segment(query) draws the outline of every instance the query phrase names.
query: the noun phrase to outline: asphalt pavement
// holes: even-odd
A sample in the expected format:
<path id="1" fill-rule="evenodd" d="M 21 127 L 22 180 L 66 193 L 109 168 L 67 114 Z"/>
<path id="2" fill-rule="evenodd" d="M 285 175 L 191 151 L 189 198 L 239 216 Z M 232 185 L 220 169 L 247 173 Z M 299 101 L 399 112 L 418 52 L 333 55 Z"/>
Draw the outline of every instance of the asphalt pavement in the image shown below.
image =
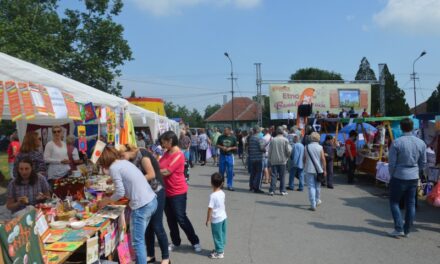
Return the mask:
<path id="1" fill-rule="evenodd" d="M 430 264 L 439 263 L 440 255 L 440 208 L 433 208 L 421 200 L 417 213 L 415 227 L 409 238 L 394 239 L 386 235 L 393 229 L 393 223 L 389 209 L 386 189 L 382 186 L 376 186 L 373 180 L 362 177 L 355 185 L 346 185 L 344 175 L 336 175 L 335 189 L 322 189 L 322 205 L 314 212 L 308 210 L 309 206 L 307 192 L 290 191 L 287 196 L 276 195 L 271 197 L 267 195 L 268 185 L 263 185 L 264 194 L 257 194 L 248 192 L 248 181 L 249 177 L 239 160 L 235 170 L 235 192 L 226 191 L 226 208 L 228 216 L 227 244 L 225 250 L 225 258 L 214 260 L 208 258 L 209 253 L 214 247 L 210 228 L 205 226 L 207 206 L 211 191 L 210 182 L 210 175 L 219 169 L 211 164 L 204 166 L 197 166 L 192 169 L 189 185 L 187 213 L 199 237 L 203 249 L 202 253 L 194 253 L 189 242 L 181 230 L 182 244 L 179 249 L 171 253 L 172 263 L 177 264 L 221 263 L 240 264 L 294 263 L 299 264 L 359 264 L 366 263 L 370 264 L 383 263 L 388 264 L 425 263 Z M 0 217 L 9 214 L 4 206 L 0 206 Z M 156 255 L 160 260 L 160 250 L 156 245 Z M 164 217 L 164 224 L 167 229 L 166 220 Z"/>
<path id="2" fill-rule="evenodd" d="M 393 224 L 387 198 L 387 191 L 384 186 L 376 186 L 374 180 L 361 178 L 355 185 L 347 185 L 345 175 L 337 174 L 335 189 L 322 189 L 322 205 L 314 212 L 308 210 L 309 206 L 307 192 L 290 191 L 286 196 L 249 193 L 248 188 L 249 176 L 238 161 L 235 171 L 235 192 L 225 190 L 226 196 L 226 208 L 228 216 L 227 244 L 225 250 L 225 258 L 220 260 L 212 260 L 208 258 L 209 253 L 214 247 L 210 228 L 205 226 L 206 213 L 210 192 L 210 175 L 219 169 L 211 164 L 204 166 L 197 166 L 192 169 L 189 185 L 187 213 L 200 239 L 203 250 L 200 254 L 194 253 L 184 233 L 181 232 L 182 246 L 171 254 L 172 263 L 192 264 L 221 262 L 241 264 L 254 263 L 295 263 L 302 264 L 323 263 L 327 264 L 380 263 L 439 263 L 440 255 L 440 208 L 433 208 L 421 200 L 416 217 L 415 229 L 408 238 L 395 239 L 387 236 L 387 233 L 393 229 Z M 267 193 L 268 185 L 263 185 L 263 190 Z M 156 246 L 156 256 L 160 256 L 160 251 Z"/>

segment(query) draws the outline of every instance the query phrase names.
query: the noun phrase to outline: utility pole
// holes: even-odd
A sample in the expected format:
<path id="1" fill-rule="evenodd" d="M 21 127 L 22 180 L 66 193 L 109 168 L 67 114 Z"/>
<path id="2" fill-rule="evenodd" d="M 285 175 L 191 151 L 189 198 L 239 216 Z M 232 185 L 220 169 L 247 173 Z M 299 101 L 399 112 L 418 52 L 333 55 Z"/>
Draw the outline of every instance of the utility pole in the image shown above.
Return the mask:
<path id="1" fill-rule="evenodd" d="M 257 93 L 258 111 L 257 109 L 258 121 L 258 126 L 261 127 L 263 126 L 262 121 L 262 106 L 263 108 L 262 99 L 262 91 L 261 86 L 262 82 L 261 69 L 261 63 L 254 63 L 256 67 L 256 79 Z"/>
<path id="2" fill-rule="evenodd" d="M 235 125 L 235 120 L 234 103 L 234 82 L 236 79 L 235 77 L 234 79 L 233 68 L 233 64 L 231 59 L 228 53 L 226 51 L 224 54 L 228 59 L 230 61 L 231 69 L 231 75 L 230 79 L 231 81 L 231 94 L 232 100 L 231 98 L 232 110 L 232 124 L 231 126 L 233 131 L 234 131 Z"/>
<path id="3" fill-rule="evenodd" d="M 419 79 L 416 77 L 415 68 L 415 64 L 422 56 L 426 55 L 426 51 L 422 51 L 422 53 L 414 60 L 413 65 L 413 71 L 411 75 L 411 79 L 413 80 L 414 98 L 414 115 L 417 115 L 417 108 L 416 91 L 416 79 Z"/>
<path id="4" fill-rule="evenodd" d="M 387 64 L 382 63 L 380 64 L 379 65 L 379 76 L 380 94 L 380 113 L 384 116 L 386 116 L 385 111 L 386 113 L 385 102 L 385 82 L 384 69 L 386 65 Z"/>

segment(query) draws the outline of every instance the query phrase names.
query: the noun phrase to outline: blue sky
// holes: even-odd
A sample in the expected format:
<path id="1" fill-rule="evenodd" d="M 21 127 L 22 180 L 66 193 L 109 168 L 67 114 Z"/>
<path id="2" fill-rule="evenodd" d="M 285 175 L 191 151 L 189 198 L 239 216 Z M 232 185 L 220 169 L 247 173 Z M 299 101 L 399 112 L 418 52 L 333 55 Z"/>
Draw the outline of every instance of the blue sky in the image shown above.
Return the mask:
<path id="1" fill-rule="evenodd" d="M 303 67 L 316 67 L 341 73 L 344 79 L 353 80 L 362 57 L 366 56 L 377 76 L 378 63 L 387 63 L 391 72 L 395 74 L 400 87 L 405 90 L 408 103 L 413 106 L 413 92 L 410 77 L 413 61 L 424 49 L 428 53 L 416 63 L 416 71 L 421 79 L 416 83 L 418 103 L 428 98 L 440 80 L 440 0 L 312 0 L 308 1 L 290 0 L 125 0 L 123 13 L 115 19 L 125 27 L 125 37 L 132 48 L 134 60 L 121 67 L 123 74 L 120 80 L 124 86 L 123 95 L 128 96 L 133 89 L 137 96 L 159 97 L 203 111 L 208 104 L 222 103 L 224 93 L 230 95 L 230 82 L 226 79 L 230 73 L 230 65 L 223 53 L 228 52 L 234 64 L 234 72 L 238 75 L 236 96 L 251 96 L 256 94 L 254 62 L 261 62 L 263 80 L 287 80 L 292 73 Z M 263 92 L 267 94 L 268 86 L 263 86 Z"/>

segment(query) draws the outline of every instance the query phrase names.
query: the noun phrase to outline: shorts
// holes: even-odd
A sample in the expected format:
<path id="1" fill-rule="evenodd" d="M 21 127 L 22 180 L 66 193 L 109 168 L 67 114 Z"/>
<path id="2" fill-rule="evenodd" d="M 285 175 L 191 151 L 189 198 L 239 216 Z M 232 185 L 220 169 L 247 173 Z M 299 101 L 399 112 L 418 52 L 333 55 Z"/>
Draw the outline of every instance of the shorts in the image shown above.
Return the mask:
<path id="1" fill-rule="evenodd" d="M 216 157 L 219 156 L 219 149 L 215 146 L 211 146 L 211 149 L 212 157 Z"/>
<path id="2" fill-rule="evenodd" d="M 269 168 L 268 159 L 268 157 L 263 157 L 262 164 L 262 168 L 264 169 Z"/>

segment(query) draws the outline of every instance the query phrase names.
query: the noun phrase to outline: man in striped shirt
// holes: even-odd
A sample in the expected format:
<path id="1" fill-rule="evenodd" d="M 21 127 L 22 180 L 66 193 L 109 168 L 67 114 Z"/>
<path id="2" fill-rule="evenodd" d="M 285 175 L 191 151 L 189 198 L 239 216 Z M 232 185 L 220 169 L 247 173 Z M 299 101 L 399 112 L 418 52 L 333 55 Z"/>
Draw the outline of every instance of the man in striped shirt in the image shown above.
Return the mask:
<path id="1" fill-rule="evenodd" d="M 254 191 L 256 193 L 265 193 L 261 189 L 261 183 L 263 168 L 262 169 L 263 163 L 263 156 L 266 151 L 265 142 L 259 135 L 261 129 L 257 126 L 253 128 L 253 132 L 252 136 L 248 139 L 248 156 L 250 164 L 251 172 L 249 183 L 250 191 Z"/>

